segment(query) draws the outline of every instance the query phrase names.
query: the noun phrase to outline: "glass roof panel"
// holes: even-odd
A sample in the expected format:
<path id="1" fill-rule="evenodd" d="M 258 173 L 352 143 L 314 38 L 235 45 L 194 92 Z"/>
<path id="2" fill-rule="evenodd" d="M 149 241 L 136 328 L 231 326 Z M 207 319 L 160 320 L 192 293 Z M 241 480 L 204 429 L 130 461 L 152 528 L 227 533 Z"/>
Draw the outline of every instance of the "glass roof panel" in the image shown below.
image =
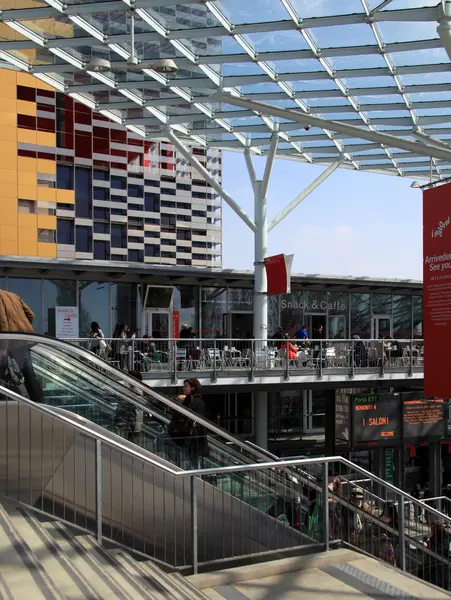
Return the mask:
<path id="1" fill-rule="evenodd" d="M 246 39 L 248 39 L 255 50 L 260 53 L 263 52 L 288 51 L 303 50 L 310 50 L 309 46 L 299 31 L 274 31 L 258 33 L 250 33 L 246 35 Z"/>
<path id="2" fill-rule="evenodd" d="M 390 43 L 405 42 L 415 40 L 426 40 L 438 38 L 436 22 L 391 22 L 385 22 L 377 23 L 385 43 Z"/>
<path id="3" fill-rule="evenodd" d="M 252 23 L 259 22 L 267 22 L 283 20 L 288 20 L 289 16 L 287 12 L 280 1 L 268 0 L 258 0 L 258 6 L 253 3 L 241 0 L 222 0 L 216 3 L 220 8 L 225 16 L 234 24 Z"/>
<path id="4" fill-rule="evenodd" d="M 391 57 L 394 65 L 398 67 L 409 65 L 420 65 L 437 64 L 449 62 L 448 56 L 443 48 L 437 48 L 435 49 L 419 50 L 408 52 L 391 53 Z"/>
<path id="5" fill-rule="evenodd" d="M 320 47 L 324 49 L 329 48 L 360 46 L 371 46 L 377 44 L 371 29 L 365 24 L 354 24 L 352 25 L 345 25 L 329 27 L 313 28 L 309 30 L 310 34 Z M 340 14 L 345 14 L 341 9 Z M 359 2 L 361 8 L 361 3 Z"/>
<path id="6" fill-rule="evenodd" d="M 316 17 L 332 15 L 358 13 L 362 13 L 363 11 L 360 0 L 307 0 L 291 0 L 294 7 L 298 14 L 301 18 Z"/>
<path id="7" fill-rule="evenodd" d="M 186 125 L 186 131 L 176 133 L 189 144 L 191 134 L 199 135 L 220 146 L 242 149 L 244 139 L 239 132 L 267 151 L 271 134 L 271 122 L 280 122 L 280 131 L 312 151 L 316 162 L 331 163 L 340 152 L 322 128 L 315 126 L 308 131 L 282 114 L 263 119 L 253 111 L 259 106 L 238 106 L 239 100 L 224 101 L 224 94 L 239 92 L 246 98 L 301 112 L 306 107 L 323 118 L 359 126 L 365 136 L 365 114 L 377 130 L 392 133 L 399 139 L 409 140 L 416 121 L 432 135 L 449 140 L 451 136 L 451 60 L 437 39 L 435 14 L 424 11 L 416 13 L 432 22 L 382 20 L 392 11 L 411 9 L 438 5 L 438 0 L 397 0 L 387 4 L 374 31 L 366 20 L 363 0 L 290 0 L 295 14 L 279 0 L 205 2 L 197 0 L 187 4 L 161 4 L 137 9 L 132 20 L 127 2 L 120 5 L 86 0 L 69 0 L 68 5 L 81 4 L 78 14 L 60 14 L 52 1 L 8 0 L 15 7 L 45 7 L 46 12 L 18 22 L 7 18 L 8 9 L 1 15 L 7 23 L 0 23 L 0 64 L 19 69 L 32 66 L 36 75 L 61 90 L 63 82 L 71 93 L 79 92 L 78 100 L 90 106 L 96 101 L 101 109 L 110 108 L 129 125 L 137 125 L 150 136 L 165 137 L 165 118 L 169 117 L 169 126 Z M 355 155 L 361 167 L 397 173 L 381 145 L 337 133 L 336 138 Z M 418 170 L 423 167 L 420 146 L 415 146 L 403 157 L 404 150 L 394 148 L 397 158 L 408 165 L 418 161 Z M 152 72 L 155 60 L 167 57 L 175 61 L 177 71 L 172 74 Z M 278 151 L 301 160 L 306 158 L 282 136 Z M 93 58 L 105 60 L 103 69 L 94 73 L 87 66 Z M 132 49 L 140 64 L 134 66 L 127 58 Z M 304 30 L 296 30 L 293 19 L 303 19 Z M 381 4 L 381 0 L 365 0 L 372 10 Z M 154 1 L 140 0 L 140 5 L 153 5 Z M 132 21 L 134 25 L 134 49 L 131 36 Z M 396 67 L 396 77 L 391 74 L 391 64 Z M 14 47 L 1 41 L 17 41 Z M 231 125 L 235 127 L 234 135 L 227 130 Z M 218 121 L 211 120 L 213 110 Z M 410 101 L 414 112 L 407 110 Z M 386 53 L 380 54 L 379 43 Z"/>

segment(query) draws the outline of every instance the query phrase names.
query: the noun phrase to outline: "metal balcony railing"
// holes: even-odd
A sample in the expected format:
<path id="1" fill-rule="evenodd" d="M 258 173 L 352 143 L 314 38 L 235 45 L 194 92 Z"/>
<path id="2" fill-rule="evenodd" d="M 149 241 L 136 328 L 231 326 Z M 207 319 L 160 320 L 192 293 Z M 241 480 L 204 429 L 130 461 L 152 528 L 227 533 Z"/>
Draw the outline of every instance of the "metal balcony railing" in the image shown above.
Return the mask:
<path id="1" fill-rule="evenodd" d="M 326 374 L 339 374 L 351 378 L 360 373 L 376 373 L 382 376 L 387 372 L 399 372 L 411 375 L 423 369 L 424 345 L 421 339 L 362 340 L 358 339 L 305 340 L 203 339 L 106 338 L 102 340 L 85 338 L 74 338 L 66 341 L 92 351 L 116 367 L 123 370 L 138 370 L 149 377 L 171 376 L 174 381 L 188 373 L 209 373 L 213 382 L 231 373 L 242 373 L 252 380 L 256 374 L 283 374 L 287 380 L 292 376 L 316 376 L 319 380 Z"/>

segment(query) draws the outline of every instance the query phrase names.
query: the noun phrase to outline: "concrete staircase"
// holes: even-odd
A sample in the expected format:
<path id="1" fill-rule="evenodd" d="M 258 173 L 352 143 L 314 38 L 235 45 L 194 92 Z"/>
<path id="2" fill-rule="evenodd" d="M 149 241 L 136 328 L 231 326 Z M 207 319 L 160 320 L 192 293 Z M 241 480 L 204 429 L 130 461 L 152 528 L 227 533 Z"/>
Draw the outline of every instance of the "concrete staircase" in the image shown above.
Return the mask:
<path id="1" fill-rule="evenodd" d="M 207 597 L 179 574 L 165 572 L 150 561 L 138 561 L 123 550 L 107 550 L 99 545 L 93 536 L 75 533 L 63 524 L 53 520 L 43 520 L 35 513 L 6 500 L 2 500 L 0 507 L 0 600 L 17 600 L 105 600 L 109 599 L 131 600 L 148 599 L 201 600 Z"/>

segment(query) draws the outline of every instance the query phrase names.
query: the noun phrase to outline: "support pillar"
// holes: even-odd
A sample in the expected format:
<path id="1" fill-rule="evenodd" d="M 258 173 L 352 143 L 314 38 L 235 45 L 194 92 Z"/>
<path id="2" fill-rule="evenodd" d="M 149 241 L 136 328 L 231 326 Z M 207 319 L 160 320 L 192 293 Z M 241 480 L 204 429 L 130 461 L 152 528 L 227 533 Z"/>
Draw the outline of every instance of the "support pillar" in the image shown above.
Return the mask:
<path id="1" fill-rule="evenodd" d="M 267 286 L 264 260 L 267 250 L 267 199 L 262 193 L 262 181 L 256 180 L 254 191 L 254 218 L 256 229 L 254 236 L 254 301 L 253 305 L 254 311 L 253 330 L 255 341 L 255 352 L 261 352 L 266 347 L 267 333 Z M 256 444 L 261 447 L 266 449 L 268 445 L 268 393 L 264 391 L 254 393 L 255 403 L 255 422 Z"/>
<path id="2" fill-rule="evenodd" d="M 255 443 L 262 448 L 267 449 L 268 445 L 268 392 L 254 392 L 255 420 Z"/>
<path id="3" fill-rule="evenodd" d="M 442 483 L 441 453 L 441 447 L 440 442 L 433 442 L 429 444 L 429 482 L 433 498 L 441 495 Z"/>
<path id="4" fill-rule="evenodd" d="M 267 297 L 266 293 L 267 289 L 266 274 L 264 262 L 267 250 L 267 234 L 268 230 L 267 219 L 267 198 L 262 196 L 262 182 L 257 180 L 255 183 L 254 202 L 254 217 L 256 229 L 254 236 L 254 313 L 253 329 L 254 337 L 258 341 L 256 343 L 256 350 L 261 350 L 266 346 L 267 332 Z"/>

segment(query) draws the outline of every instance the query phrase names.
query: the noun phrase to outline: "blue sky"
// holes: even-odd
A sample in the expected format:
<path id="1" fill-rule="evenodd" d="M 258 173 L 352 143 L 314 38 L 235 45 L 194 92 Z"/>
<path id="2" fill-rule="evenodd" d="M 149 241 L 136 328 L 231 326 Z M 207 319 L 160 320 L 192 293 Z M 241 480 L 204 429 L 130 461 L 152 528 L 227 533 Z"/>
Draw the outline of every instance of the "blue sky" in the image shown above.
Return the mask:
<path id="1" fill-rule="evenodd" d="M 422 279 L 422 194 L 420 190 L 410 188 L 411 180 L 387 175 L 379 175 L 338 169 L 268 235 L 268 255 L 283 253 L 294 254 L 293 272 L 307 274 L 344 275 L 410 279 Z M 276 159 L 268 192 L 268 216 L 270 220 L 326 167 Z M 253 269 L 253 234 L 223 201 L 223 268 Z M 253 217 L 253 196 L 243 154 L 223 151 L 223 187 Z M 254 158 L 257 175 L 261 177 L 264 167 L 264 159 Z"/>

